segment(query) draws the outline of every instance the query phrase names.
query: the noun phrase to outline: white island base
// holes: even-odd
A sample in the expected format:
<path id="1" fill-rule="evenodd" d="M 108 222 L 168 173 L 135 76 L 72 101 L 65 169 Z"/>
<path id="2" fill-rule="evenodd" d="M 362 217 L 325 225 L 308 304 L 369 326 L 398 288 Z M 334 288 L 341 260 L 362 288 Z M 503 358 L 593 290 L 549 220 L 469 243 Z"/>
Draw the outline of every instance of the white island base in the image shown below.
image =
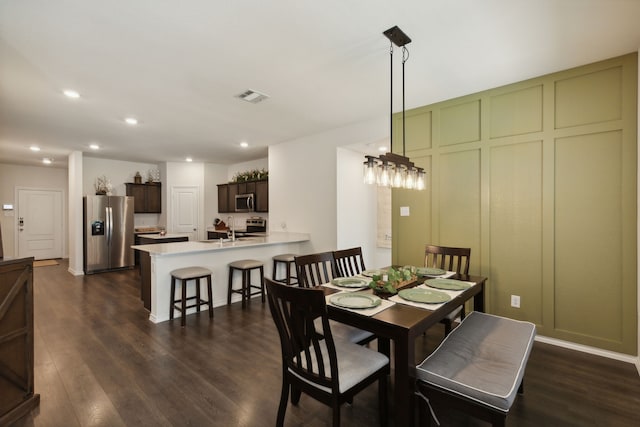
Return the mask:
<path id="1" fill-rule="evenodd" d="M 228 273 L 228 264 L 234 261 L 245 259 L 255 259 L 263 262 L 265 277 L 272 277 L 273 256 L 285 253 L 304 254 L 301 249 L 309 239 L 309 235 L 304 233 L 292 233 L 276 232 L 263 237 L 254 237 L 244 238 L 231 242 L 210 241 L 202 242 L 195 241 L 133 246 L 133 249 L 141 251 L 142 298 L 150 312 L 149 318 L 152 322 L 157 323 L 169 320 L 170 308 L 170 291 L 171 279 L 170 272 L 175 269 L 196 266 L 207 268 L 212 271 L 213 307 L 227 305 Z M 239 288 L 241 283 L 241 275 L 236 273 L 234 277 L 234 288 Z M 206 299 L 206 283 L 204 279 L 201 283 L 201 298 Z M 252 284 L 260 283 L 257 269 L 252 275 Z M 190 281 L 188 297 L 196 293 Z M 240 301 L 240 295 L 233 293 L 232 302 Z M 187 311 L 187 315 L 197 311 L 195 307 Z M 175 311 L 175 318 L 179 317 L 181 312 Z M 284 270 L 279 271 L 279 277 L 284 275 Z"/>

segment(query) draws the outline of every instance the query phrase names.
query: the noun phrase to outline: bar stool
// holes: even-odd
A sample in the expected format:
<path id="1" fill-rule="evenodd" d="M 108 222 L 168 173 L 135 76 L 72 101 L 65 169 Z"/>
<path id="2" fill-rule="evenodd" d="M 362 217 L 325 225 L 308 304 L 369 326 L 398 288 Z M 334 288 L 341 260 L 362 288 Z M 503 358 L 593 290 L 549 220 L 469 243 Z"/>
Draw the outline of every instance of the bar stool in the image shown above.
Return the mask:
<path id="1" fill-rule="evenodd" d="M 262 303 L 265 303 L 264 274 L 264 264 L 260 261 L 248 259 L 235 261 L 229 264 L 229 274 L 228 293 L 227 304 L 231 305 L 231 297 L 233 293 L 239 293 L 242 297 L 242 307 L 245 308 L 247 302 L 249 302 L 251 297 L 255 295 L 261 295 Z M 233 289 L 233 275 L 236 270 L 240 271 L 242 274 L 242 287 L 239 289 Z M 251 284 L 251 271 L 258 269 L 260 274 L 260 285 L 255 285 Z M 259 289 L 255 292 L 252 292 L 252 289 Z"/>
<path id="2" fill-rule="evenodd" d="M 289 286 L 290 285 L 298 283 L 296 276 L 291 274 L 291 268 L 293 267 L 295 272 L 295 254 L 281 254 L 273 257 L 273 280 L 284 283 Z M 286 274 L 285 278 L 281 279 L 276 279 L 277 273 L 277 268 L 279 264 L 285 264 Z M 295 279 L 295 282 L 292 282 L 292 279 Z"/>
<path id="3" fill-rule="evenodd" d="M 200 267 L 187 267 L 171 271 L 170 319 L 174 319 L 174 311 L 178 309 L 181 313 L 181 327 L 185 326 L 186 311 L 190 308 L 197 307 L 197 312 L 201 312 L 201 305 L 208 305 L 209 313 L 209 317 L 213 318 L 212 276 L 212 272 L 206 268 Z M 207 278 L 207 284 L 208 300 L 202 300 L 200 290 L 200 279 Z M 187 285 L 189 280 L 194 280 L 196 285 L 195 295 L 187 298 Z M 176 300 L 175 295 L 176 281 L 181 280 L 181 299 Z M 187 305 L 189 300 L 195 300 L 193 304 Z"/>

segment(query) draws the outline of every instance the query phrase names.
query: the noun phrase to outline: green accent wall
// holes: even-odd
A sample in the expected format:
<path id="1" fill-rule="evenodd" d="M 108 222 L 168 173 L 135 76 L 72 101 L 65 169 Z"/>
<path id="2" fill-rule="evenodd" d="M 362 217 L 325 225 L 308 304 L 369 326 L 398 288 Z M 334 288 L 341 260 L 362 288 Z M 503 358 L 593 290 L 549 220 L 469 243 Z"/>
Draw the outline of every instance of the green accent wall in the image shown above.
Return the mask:
<path id="1" fill-rule="evenodd" d="M 636 254 L 637 200 L 637 53 L 620 57 L 411 110 L 406 112 L 406 155 L 427 171 L 427 191 L 392 190 L 393 264 L 423 265 L 425 244 L 472 247 L 471 273 L 488 277 L 487 312 L 536 323 L 540 335 L 632 355 L 637 354 L 637 258 Z M 401 114 L 394 116 L 394 151 L 402 154 L 402 129 Z M 510 295 L 521 296 L 521 309 L 510 307 Z M 410 207 L 410 216 L 399 216 L 401 205 Z"/>

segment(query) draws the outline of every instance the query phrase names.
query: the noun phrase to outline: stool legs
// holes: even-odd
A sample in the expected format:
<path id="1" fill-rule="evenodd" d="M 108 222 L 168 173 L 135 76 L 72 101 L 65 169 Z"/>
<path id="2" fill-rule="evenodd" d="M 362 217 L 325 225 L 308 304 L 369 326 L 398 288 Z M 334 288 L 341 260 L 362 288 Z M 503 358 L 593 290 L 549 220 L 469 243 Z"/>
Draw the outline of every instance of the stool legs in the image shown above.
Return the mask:
<path id="1" fill-rule="evenodd" d="M 209 318 L 213 318 L 213 304 L 212 281 L 211 275 L 186 279 L 181 279 L 181 299 L 176 302 L 175 298 L 176 284 L 176 278 L 172 276 L 171 280 L 170 313 L 170 319 L 174 319 L 174 311 L 177 310 L 181 311 L 181 326 L 184 327 L 186 322 L 186 313 L 188 308 L 196 308 L 197 312 L 201 312 L 201 305 L 208 304 Z M 208 300 L 201 300 L 201 279 L 205 277 L 207 280 L 207 292 Z M 196 287 L 195 292 L 195 296 L 187 297 L 187 286 L 189 280 L 194 280 Z M 192 299 L 196 301 L 191 305 L 187 305 L 187 301 Z M 181 303 L 180 304 L 180 308 L 176 307 L 176 303 Z"/>
<path id="2" fill-rule="evenodd" d="M 176 278 L 172 276 L 171 279 L 171 283 L 170 310 L 170 320 L 174 319 L 174 315 L 175 307 L 174 309 L 175 303 L 175 292 Z"/>
<path id="3" fill-rule="evenodd" d="M 259 268 L 260 276 L 260 282 L 261 296 L 261 300 L 264 305 L 265 301 L 265 288 L 264 273 L 264 269 L 262 266 Z"/>
<path id="4" fill-rule="evenodd" d="M 227 294 L 227 305 L 231 305 L 231 297 L 233 293 L 238 293 L 241 295 L 242 309 L 246 308 L 247 304 L 251 302 L 251 297 L 260 293 L 262 302 L 265 303 L 266 299 L 264 276 L 264 266 L 245 269 L 239 269 L 230 266 L 229 269 L 228 296 Z M 241 289 L 233 289 L 233 277 L 236 270 L 241 271 Z M 251 285 L 251 271 L 259 268 L 260 280 L 259 285 Z M 252 293 L 252 288 L 259 289 L 259 292 Z"/>
<path id="5" fill-rule="evenodd" d="M 287 261 L 277 260 L 273 259 L 273 280 L 280 282 L 285 282 L 287 286 L 292 285 L 292 279 L 297 278 L 291 274 L 291 270 L 292 266 L 296 263 Z M 285 279 L 277 279 L 277 268 L 280 263 L 285 265 Z"/>
<path id="6" fill-rule="evenodd" d="M 207 284 L 208 298 L 209 318 L 213 318 L 214 313 L 213 310 L 212 288 L 212 280 L 211 276 L 207 276 Z"/>
<path id="7" fill-rule="evenodd" d="M 181 326 L 183 327 L 185 326 L 186 316 L 186 292 L 187 284 L 188 280 L 182 280 L 182 286 L 181 313 Z"/>

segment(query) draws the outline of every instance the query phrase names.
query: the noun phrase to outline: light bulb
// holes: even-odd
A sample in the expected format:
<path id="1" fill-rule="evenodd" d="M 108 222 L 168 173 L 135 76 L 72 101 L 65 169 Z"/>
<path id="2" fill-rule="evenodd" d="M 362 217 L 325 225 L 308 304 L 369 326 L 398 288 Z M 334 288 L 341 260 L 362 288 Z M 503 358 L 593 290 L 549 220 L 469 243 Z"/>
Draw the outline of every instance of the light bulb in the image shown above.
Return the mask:
<path id="1" fill-rule="evenodd" d="M 378 176 L 378 185 L 385 187 L 389 187 L 391 183 L 391 179 L 389 169 L 389 165 L 385 162 L 380 168 L 380 172 Z"/>
<path id="2" fill-rule="evenodd" d="M 376 182 L 376 166 L 373 160 L 374 159 L 368 159 L 368 161 L 364 162 L 363 177 L 365 185 L 366 184 L 375 184 Z"/>

